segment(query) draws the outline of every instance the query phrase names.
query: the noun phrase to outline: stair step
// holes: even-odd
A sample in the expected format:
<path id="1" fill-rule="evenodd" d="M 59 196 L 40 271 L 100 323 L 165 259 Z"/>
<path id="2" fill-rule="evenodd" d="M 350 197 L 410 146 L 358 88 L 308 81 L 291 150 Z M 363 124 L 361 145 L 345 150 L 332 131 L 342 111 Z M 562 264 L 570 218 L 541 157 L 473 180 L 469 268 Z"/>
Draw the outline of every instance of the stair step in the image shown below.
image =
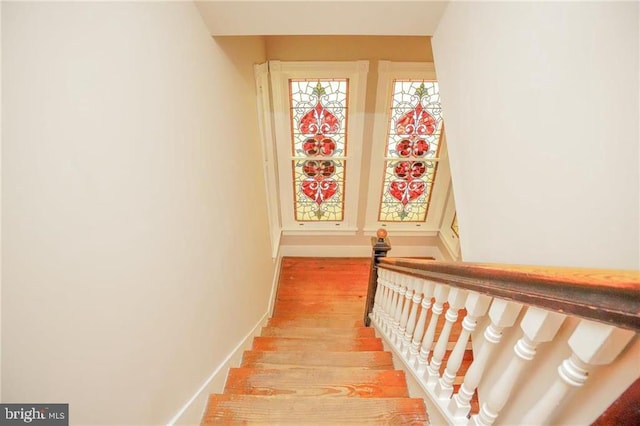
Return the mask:
<path id="1" fill-rule="evenodd" d="M 237 394 L 271 396 L 306 397 L 352 397 L 365 398 L 388 397 L 408 397 L 404 372 L 397 370 L 368 370 L 344 368 L 306 369 L 294 368 L 285 370 L 278 369 L 231 368 L 224 390 L 224 394 Z"/>
<path id="2" fill-rule="evenodd" d="M 322 288 L 302 289 L 293 291 L 292 290 L 280 292 L 276 298 L 276 303 L 284 302 L 299 301 L 308 303 L 313 302 L 329 301 L 343 303 L 363 303 L 366 294 L 362 294 L 362 292 L 348 289 L 336 290 L 329 288 Z"/>
<path id="3" fill-rule="evenodd" d="M 300 318 L 299 314 L 289 316 L 283 315 L 281 312 L 281 315 L 277 317 L 273 317 L 268 320 L 268 326 L 279 327 L 303 327 L 308 328 L 317 327 L 328 328 L 359 327 L 363 326 L 362 314 L 358 317 L 354 315 L 338 316 L 321 316 Z"/>
<path id="4" fill-rule="evenodd" d="M 330 337 L 313 339 L 292 337 L 255 337 L 253 343 L 253 350 L 272 351 L 316 351 L 320 353 L 328 351 L 371 351 L 384 350 L 381 339 L 369 337 L 361 338 L 337 337 Z"/>
<path id="5" fill-rule="evenodd" d="M 258 424 L 273 423 L 304 424 L 316 423 L 325 424 L 343 424 L 347 423 L 385 425 L 423 425 L 428 423 L 424 402 L 416 398 L 304 398 L 270 397 L 224 394 L 226 395 L 211 395 L 203 420 L 202 425 L 219 424 Z"/>
<path id="6" fill-rule="evenodd" d="M 357 323 L 358 327 L 364 325 L 363 316 L 362 312 L 358 314 L 354 313 L 320 313 L 298 312 L 285 312 L 281 311 L 273 315 L 275 318 L 279 318 L 291 320 L 296 319 L 303 321 L 311 320 L 330 321 L 336 321 L 336 324 L 342 323 L 343 325 L 347 320 L 352 324 Z M 335 325 L 327 325 L 332 327 Z"/>
<path id="7" fill-rule="evenodd" d="M 307 282 L 299 281 L 295 283 L 287 283 L 285 288 L 280 289 L 277 296 L 278 300 L 304 299 L 315 298 L 334 298 L 338 297 L 342 300 L 344 298 L 356 300 L 356 298 L 362 298 L 366 297 L 366 289 L 363 290 L 362 286 L 346 286 L 341 283 L 325 283 L 322 285 L 313 285 Z"/>
<path id="8" fill-rule="evenodd" d="M 289 315 L 293 314 L 306 316 L 344 314 L 364 313 L 364 298 L 356 301 L 326 300 L 299 300 L 277 301 L 274 311 L 274 316 L 278 316 L 282 313 Z"/>
<path id="9" fill-rule="evenodd" d="M 374 329 L 365 327 L 337 328 L 325 328 L 316 327 L 312 328 L 308 327 L 278 327 L 268 326 L 262 328 L 261 336 L 265 337 L 269 336 L 274 337 L 291 337 L 312 338 L 325 337 L 329 336 L 334 337 L 347 337 L 352 338 L 375 337 L 375 333 Z"/>
<path id="10" fill-rule="evenodd" d="M 310 368 L 331 368 L 335 367 L 350 368 L 373 369 L 378 370 L 389 369 L 393 369 L 393 364 L 391 352 L 373 351 L 345 352 L 325 352 L 319 355 L 317 351 L 302 352 L 304 351 L 285 351 L 281 352 L 265 351 L 246 351 L 243 356 L 242 367 L 267 368 L 299 368 L 303 367 Z"/>

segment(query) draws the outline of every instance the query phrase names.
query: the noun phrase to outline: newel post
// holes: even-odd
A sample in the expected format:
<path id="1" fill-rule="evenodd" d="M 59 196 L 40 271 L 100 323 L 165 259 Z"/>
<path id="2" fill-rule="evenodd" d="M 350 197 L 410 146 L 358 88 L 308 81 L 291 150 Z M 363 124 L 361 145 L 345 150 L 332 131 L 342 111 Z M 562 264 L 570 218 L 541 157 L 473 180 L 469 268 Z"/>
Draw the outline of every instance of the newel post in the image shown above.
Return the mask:
<path id="1" fill-rule="evenodd" d="M 392 249 L 387 238 L 387 231 L 384 229 L 378 229 L 375 237 L 371 237 L 372 247 L 372 258 L 367 296 L 364 317 L 364 322 L 365 326 L 369 327 L 371 321 L 368 315 L 372 312 L 377 288 L 379 259 L 386 256 L 387 252 Z"/>

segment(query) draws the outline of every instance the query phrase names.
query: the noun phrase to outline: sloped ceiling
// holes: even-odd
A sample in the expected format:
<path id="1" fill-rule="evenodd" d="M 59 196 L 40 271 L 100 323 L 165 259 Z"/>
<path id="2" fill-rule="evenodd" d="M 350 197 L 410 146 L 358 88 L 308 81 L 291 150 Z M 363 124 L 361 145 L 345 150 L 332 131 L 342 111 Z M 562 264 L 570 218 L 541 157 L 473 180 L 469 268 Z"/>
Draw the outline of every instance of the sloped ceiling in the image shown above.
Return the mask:
<path id="1" fill-rule="evenodd" d="M 428 35 L 432 35 L 448 3 L 447 1 L 340 1 L 296 0 L 281 1 L 259 0 L 245 0 L 213 1 L 195 1 L 208 28 L 213 36 L 236 35 Z"/>

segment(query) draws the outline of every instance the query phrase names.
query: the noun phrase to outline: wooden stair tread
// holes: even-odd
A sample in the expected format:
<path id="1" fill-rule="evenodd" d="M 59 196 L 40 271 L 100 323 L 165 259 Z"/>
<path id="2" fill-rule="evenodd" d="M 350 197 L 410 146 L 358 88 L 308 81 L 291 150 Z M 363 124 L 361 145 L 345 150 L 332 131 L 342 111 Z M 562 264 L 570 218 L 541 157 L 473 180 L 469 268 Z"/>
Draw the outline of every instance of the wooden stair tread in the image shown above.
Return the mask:
<path id="1" fill-rule="evenodd" d="M 223 395 L 211 395 L 203 420 L 202 425 L 215 424 L 272 424 L 276 423 L 303 424 L 322 424 L 331 425 L 348 423 L 386 425 L 423 425 L 428 423 L 424 402 L 416 398 L 296 398 L 225 394 Z"/>
<path id="2" fill-rule="evenodd" d="M 273 317 L 268 320 L 267 325 L 277 327 L 286 327 L 290 326 L 297 327 L 305 327 L 312 328 L 314 327 L 329 328 L 361 327 L 363 324 L 362 316 L 356 319 L 355 315 L 348 315 L 343 317 L 339 316 L 324 316 L 301 318 L 298 316 L 284 316 L 282 315 L 278 317 Z"/>
<path id="3" fill-rule="evenodd" d="M 339 301 L 356 302 L 361 300 L 366 296 L 359 287 L 330 286 L 326 285 L 320 286 L 299 284 L 289 286 L 278 293 L 275 301 L 305 300 L 313 301 L 326 299 L 336 301 L 337 297 Z"/>
<path id="4" fill-rule="evenodd" d="M 299 313 L 305 316 L 312 316 L 320 314 L 330 315 L 335 314 L 352 314 L 360 311 L 364 312 L 364 299 L 357 301 L 324 301 L 320 300 L 312 301 L 300 300 L 282 301 L 276 302 L 274 316 L 279 316 L 282 312 L 286 315 L 290 315 L 295 313 Z"/>
<path id="5" fill-rule="evenodd" d="M 296 367 L 325 368 L 339 367 L 348 368 L 377 369 L 393 369 L 393 364 L 391 352 L 375 351 L 341 352 L 323 352 L 320 357 L 317 351 L 246 351 L 243 355 L 242 366 L 247 367 L 280 368 Z"/>
<path id="6" fill-rule="evenodd" d="M 279 327 L 267 326 L 269 327 L 262 327 L 261 336 L 266 337 L 289 337 L 312 338 L 324 337 L 328 336 L 335 337 L 347 337 L 351 338 L 366 337 L 375 337 L 375 333 L 374 329 L 365 327 L 338 328 L 316 327 Z"/>
<path id="7" fill-rule="evenodd" d="M 285 351 L 289 350 L 298 351 L 302 350 L 317 351 L 320 353 L 327 351 L 368 351 L 383 350 L 382 339 L 370 337 L 360 338 L 336 337 L 317 338 L 313 339 L 292 337 L 259 337 L 254 338 L 253 345 L 253 349 L 258 350 L 278 350 Z"/>
<path id="8" fill-rule="evenodd" d="M 319 258 L 297 257 L 291 257 L 287 256 L 282 258 L 281 267 L 281 277 L 286 280 L 289 274 L 295 274 L 295 278 L 315 278 L 320 279 L 327 274 L 342 275 L 346 273 L 353 274 L 366 277 L 370 269 L 371 261 L 371 257 L 349 258 Z M 319 277 L 313 274 L 309 274 L 309 270 L 322 271 L 323 275 Z"/>
<path id="9" fill-rule="evenodd" d="M 335 312 L 332 314 L 325 315 L 316 313 L 314 314 L 296 311 L 290 312 L 284 312 L 280 311 L 273 319 L 275 320 L 288 321 L 312 322 L 313 320 L 319 326 L 336 327 L 340 327 L 346 324 L 356 324 L 359 326 L 363 326 L 363 314 L 358 315 L 354 313 L 339 313 Z"/>
<path id="10" fill-rule="evenodd" d="M 399 370 L 372 370 L 333 368 L 319 369 L 297 368 L 285 369 L 232 368 L 228 376 L 224 393 L 255 395 L 276 395 L 292 397 L 350 397 L 369 398 L 392 397 L 409 397 L 404 372 Z"/>
<path id="11" fill-rule="evenodd" d="M 356 301 L 367 296 L 360 288 L 355 287 L 333 286 L 330 285 L 320 286 L 309 284 L 296 283 L 295 285 L 290 285 L 279 293 L 276 300 L 292 300 L 307 299 L 309 300 L 319 298 L 339 297 L 341 299 Z"/>

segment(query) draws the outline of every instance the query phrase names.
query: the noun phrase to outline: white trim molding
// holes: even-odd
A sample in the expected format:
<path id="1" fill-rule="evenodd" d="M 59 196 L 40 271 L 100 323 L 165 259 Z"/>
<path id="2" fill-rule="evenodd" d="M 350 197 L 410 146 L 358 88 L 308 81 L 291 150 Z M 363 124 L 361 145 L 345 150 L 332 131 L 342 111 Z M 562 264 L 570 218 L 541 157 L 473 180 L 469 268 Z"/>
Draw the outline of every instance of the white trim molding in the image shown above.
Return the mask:
<path id="1" fill-rule="evenodd" d="M 269 70 L 268 63 L 254 65 L 254 76 L 256 85 L 257 101 L 258 122 L 260 134 L 263 166 L 263 174 L 264 174 L 268 219 L 270 229 L 271 249 L 272 259 L 276 259 L 281 236 L 281 230 L 278 189 L 276 156 L 274 142 L 273 127 L 271 119 L 269 75 Z"/>

